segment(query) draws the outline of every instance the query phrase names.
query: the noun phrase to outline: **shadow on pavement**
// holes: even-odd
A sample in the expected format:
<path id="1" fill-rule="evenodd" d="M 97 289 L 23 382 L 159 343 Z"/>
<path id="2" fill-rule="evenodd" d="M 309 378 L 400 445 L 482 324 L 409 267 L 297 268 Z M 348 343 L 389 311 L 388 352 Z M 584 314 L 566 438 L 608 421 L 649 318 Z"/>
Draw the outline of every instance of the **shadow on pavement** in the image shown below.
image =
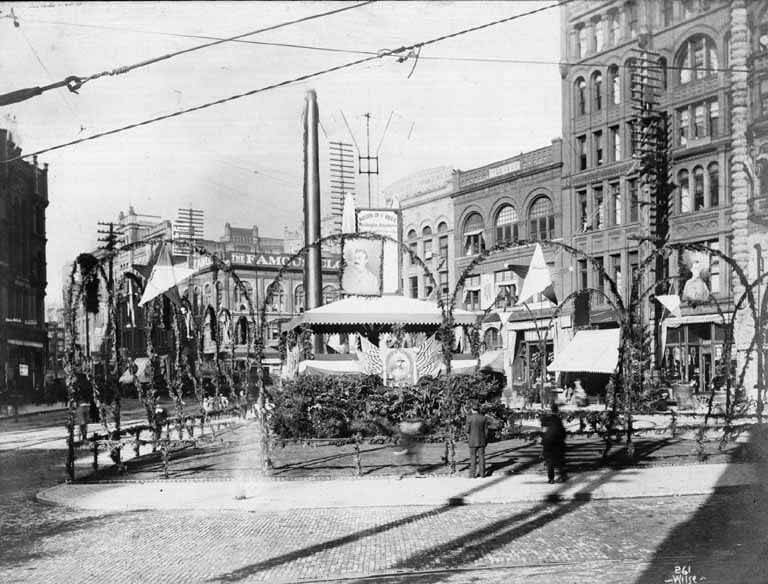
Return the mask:
<path id="1" fill-rule="evenodd" d="M 596 479 L 572 479 L 553 492 L 548 499 L 523 512 L 514 514 L 435 547 L 420 551 L 396 563 L 391 569 L 404 571 L 453 568 L 460 568 L 472 563 L 495 550 L 589 503 L 594 490 L 611 481 L 616 473 L 609 473 Z M 342 537 L 310 546 L 246 566 L 210 579 L 209 582 L 239 582 L 267 570 L 316 554 L 325 552 L 389 530 L 395 529 L 450 511 L 456 507 L 464 504 L 465 498 L 508 479 L 506 473 L 491 480 L 479 482 L 478 486 L 457 495 L 440 507 Z M 419 581 L 426 583 L 438 582 L 445 575 L 436 573 L 423 575 Z M 566 502 L 561 500 L 563 493 L 574 486 L 578 487 L 574 499 Z M 537 459 L 526 462 L 530 465 L 539 464 Z M 360 584 L 370 580 L 366 577 L 360 580 Z"/>
<path id="2" fill-rule="evenodd" d="M 658 584 L 664 582 L 727 582 L 731 584 L 765 582 L 768 577 L 768 494 L 765 489 L 768 482 L 768 428 L 754 426 L 750 432 L 747 443 L 743 445 L 744 457 L 751 460 L 761 460 L 764 464 L 758 465 L 758 483 L 749 487 L 723 489 L 711 495 L 689 520 L 676 526 L 657 549 L 648 567 L 638 579 L 638 583 Z M 731 463 L 722 474 L 719 483 L 728 484 L 729 474 L 736 472 L 736 467 Z M 674 579 L 677 569 L 677 575 L 689 577 Z"/>

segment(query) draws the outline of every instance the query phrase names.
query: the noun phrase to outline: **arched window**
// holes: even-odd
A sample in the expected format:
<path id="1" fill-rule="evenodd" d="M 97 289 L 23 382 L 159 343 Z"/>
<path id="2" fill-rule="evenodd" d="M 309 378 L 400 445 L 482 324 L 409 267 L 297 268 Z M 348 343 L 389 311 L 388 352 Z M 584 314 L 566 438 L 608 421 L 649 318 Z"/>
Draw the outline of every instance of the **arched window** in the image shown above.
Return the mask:
<path id="1" fill-rule="evenodd" d="M 216 336 L 216 320 L 215 315 L 212 309 L 208 308 L 205 313 L 203 329 L 203 336 L 204 350 L 215 344 Z"/>
<path id="2" fill-rule="evenodd" d="M 230 347 L 232 343 L 231 316 L 228 310 L 224 309 L 219 314 L 219 325 L 220 343 L 223 349 Z"/>
<path id="3" fill-rule="evenodd" d="M 510 205 L 504 205 L 499 211 L 496 218 L 496 244 L 504 243 L 518 240 L 519 235 L 518 230 L 518 216 L 516 210 Z"/>
<path id="4" fill-rule="evenodd" d="M 486 350 L 495 350 L 501 348 L 501 340 L 499 332 L 496 328 L 489 328 L 484 335 L 483 341 Z"/>
<path id="5" fill-rule="evenodd" d="M 212 302 L 211 294 L 212 288 L 210 283 L 205 283 L 203 290 L 203 302 L 205 306 L 211 306 Z"/>
<path id="6" fill-rule="evenodd" d="M 620 104 L 621 100 L 621 80 L 618 66 L 614 64 L 609 67 L 608 72 L 608 79 L 611 103 L 614 105 Z"/>
<path id="7" fill-rule="evenodd" d="M 338 291 L 335 287 L 328 285 L 330 286 L 325 286 L 322 290 L 323 304 L 328 304 L 337 300 L 338 296 Z"/>
<path id="8" fill-rule="evenodd" d="M 272 312 L 285 312 L 285 298 L 284 291 L 280 283 L 275 282 L 270 284 L 266 291 L 268 300 L 267 305 Z"/>
<path id="9" fill-rule="evenodd" d="M 224 304 L 223 299 L 224 296 L 223 291 L 223 284 L 221 281 L 217 281 L 215 286 L 216 292 L 216 305 L 217 309 L 221 309 Z"/>
<path id="10" fill-rule="evenodd" d="M 246 345 L 248 342 L 248 320 L 244 317 L 240 317 L 237 322 L 235 333 L 235 343 L 239 345 Z"/>
<path id="11" fill-rule="evenodd" d="M 664 57 L 660 57 L 657 62 L 658 70 L 658 75 L 661 81 L 661 85 L 662 89 L 666 91 L 668 86 L 667 77 L 667 59 Z"/>
<path id="12" fill-rule="evenodd" d="M 584 115 L 586 112 L 586 82 L 583 77 L 579 77 L 575 82 L 575 90 L 574 94 L 575 98 L 575 109 L 577 115 Z"/>
<path id="13" fill-rule="evenodd" d="M 193 313 L 197 315 L 201 313 L 203 305 L 203 299 L 201 290 L 200 286 L 194 286 L 193 290 L 192 301 L 192 305 Z"/>
<path id="14" fill-rule="evenodd" d="M 634 58 L 630 58 L 625 61 L 624 66 L 623 72 L 624 76 L 623 86 L 624 94 L 631 96 L 632 94 L 632 73 L 636 65 L 636 62 Z"/>
<path id="15" fill-rule="evenodd" d="M 303 285 L 300 284 L 295 287 L 294 293 L 294 312 L 303 312 L 305 309 L 305 296 L 304 289 Z"/>
<path id="16" fill-rule="evenodd" d="M 594 111 L 598 111 L 602 109 L 603 100 L 602 77 L 602 72 L 597 71 L 592 74 L 591 82 L 592 80 L 592 102 Z"/>
<path id="17" fill-rule="evenodd" d="M 417 239 L 418 235 L 415 229 L 411 229 L 408 233 L 407 237 L 408 239 L 408 245 L 413 255 L 418 255 L 418 244 Z M 416 262 L 413 256 L 409 256 L 409 263 L 413 266 Z"/>
<path id="18" fill-rule="evenodd" d="M 678 172 L 677 179 L 677 183 L 679 187 L 680 195 L 680 213 L 686 213 L 691 211 L 691 197 L 689 179 L 689 174 L 687 170 L 683 169 Z"/>
<path id="19" fill-rule="evenodd" d="M 554 237 L 555 229 L 555 221 L 553 207 L 551 200 L 545 196 L 539 196 L 532 204 L 529 211 L 529 237 L 532 241 L 549 239 Z"/>
<path id="20" fill-rule="evenodd" d="M 709 181 L 709 207 L 715 207 L 719 206 L 719 166 L 717 162 L 713 162 L 707 166 Z"/>
<path id="21" fill-rule="evenodd" d="M 485 245 L 483 237 L 484 225 L 483 219 L 479 213 L 471 213 L 465 221 L 463 230 L 464 242 L 465 256 L 469 256 L 479 254 L 485 249 Z"/>
<path id="22" fill-rule="evenodd" d="M 694 212 L 704 208 L 705 204 L 704 179 L 704 169 L 700 166 L 695 167 L 693 172 L 694 182 Z"/>
<path id="23" fill-rule="evenodd" d="M 680 73 L 679 80 L 681 84 L 717 75 L 718 66 L 717 49 L 713 40 L 705 35 L 700 34 L 691 37 L 683 43 L 676 56 L 675 64 Z"/>
<path id="24" fill-rule="evenodd" d="M 447 233 L 448 231 L 448 227 L 446 222 L 440 222 L 437 227 L 438 237 L 438 256 L 441 261 L 448 262 L 448 246 L 449 238 Z"/>
<path id="25" fill-rule="evenodd" d="M 432 232 L 431 227 L 425 226 L 422 231 L 424 259 L 431 259 L 433 255 L 433 251 Z"/>

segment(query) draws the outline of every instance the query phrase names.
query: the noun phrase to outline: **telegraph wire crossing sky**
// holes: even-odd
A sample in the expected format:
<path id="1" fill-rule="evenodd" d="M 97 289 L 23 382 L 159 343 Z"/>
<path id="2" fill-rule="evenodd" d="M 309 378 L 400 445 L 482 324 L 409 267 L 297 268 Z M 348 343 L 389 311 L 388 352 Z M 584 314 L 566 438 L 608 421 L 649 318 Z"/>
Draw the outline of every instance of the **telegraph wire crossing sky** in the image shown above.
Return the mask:
<path id="1" fill-rule="evenodd" d="M 173 219 L 179 206 L 205 209 L 207 238 L 219 238 L 225 221 L 238 226 L 258 225 L 263 235 L 281 236 L 284 226 L 295 230 L 300 216 L 302 175 L 301 118 L 305 90 L 317 90 L 323 139 L 352 141 L 340 115 L 344 113 L 359 143 L 364 135 L 364 113 L 371 113 L 372 149 L 381 144 L 381 174 L 372 186 L 374 204 L 382 187 L 412 173 L 437 166 L 471 168 L 545 145 L 560 134 L 559 11 L 552 2 L 414 3 L 378 2 L 186 54 L 117 76 L 106 76 L 85 84 L 77 95 L 60 88 L 2 109 L 3 126 L 10 128 L 25 154 L 349 63 L 351 54 L 375 55 L 536 10 L 542 11 L 421 48 L 418 59 L 381 58 L 319 77 L 41 155 L 39 163 L 50 162 L 48 220 L 48 306 L 60 303 L 62 269 L 79 253 L 96 247 L 96 222 L 113 220 L 131 204 L 139 212 Z M 5 56 L 0 66 L 0 93 L 52 83 L 71 75 L 86 76 L 203 44 L 205 39 L 222 39 L 350 5 L 322 3 L 159 3 L 39 4 L 0 4 L 0 17 L 14 10 L 19 26 L 9 18 L 0 19 L 0 48 Z M 541 61 L 539 65 L 497 62 L 493 59 Z M 367 199 L 366 182 L 358 179 L 358 196 Z M 329 189 L 327 171 L 320 178 L 325 192 Z"/>

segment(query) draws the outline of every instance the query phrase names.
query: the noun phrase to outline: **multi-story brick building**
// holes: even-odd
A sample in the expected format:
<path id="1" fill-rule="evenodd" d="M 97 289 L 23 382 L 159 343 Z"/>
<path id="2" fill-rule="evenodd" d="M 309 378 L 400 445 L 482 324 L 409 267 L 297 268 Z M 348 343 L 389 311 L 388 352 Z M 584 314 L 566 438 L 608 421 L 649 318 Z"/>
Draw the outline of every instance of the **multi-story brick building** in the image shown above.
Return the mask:
<path id="1" fill-rule="evenodd" d="M 599 259 L 627 298 L 632 275 L 646 252 L 636 238 L 649 235 L 649 217 L 633 153 L 631 122 L 635 113 L 631 99 L 631 65 L 641 47 L 654 57 L 661 81 L 658 108 L 668 113 L 670 124 L 670 179 L 674 186 L 671 205 L 670 242 L 701 243 L 734 257 L 744 269 L 749 265 L 745 182 L 737 150 L 747 137 L 747 107 L 745 73 L 739 73 L 738 59 L 746 72 L 748 50 L 737 51 L 737 44 L 748 38 L 744 1 L 696 0 L 673 2 L 668 0 L 620 1 L 604 3 L 574 2 L 562 6 L 562 85 L 564 157 L 564 236 L 578 248 Z M 700 253 L 696 269 L 709 274 L 710 300 L 694 306 L 684 302 L 681 318 L 666 319 L 662 367 L 666 378 L 689 384 L 697 393 L 709 389 L 723 358 L 725 331 L 721 314 L 730 315 L 743 286 L 721 258 Z M 605 286 L 596 270 L 583 261 L 568 258 L 573 277 L 566 279 L 566 291 Z M 671 256 L 668 270 L 673 279 L 672 292 L 682 293 L 694 270 L 684 252 Z M 759 131 L 761 73 L 759 55 L 752 58 L 752 128 Z M 744 363 L 748 341 L 738 335 L 747 329 L 737 322 L 737 361 Z M 752 3 L 756 23 L 764 16 L 764 8 Z M 764 51 L 756 41 L 750 50 Z M 646 316 L 653 313 L 646 303 Z"/>
<path id="2" fill-rule="evenodd" d="M 551 145 L 477 168 L 458 172 L 456 189 L 452 196 L 456 221 L 454 244 L 456 251 L 456 279 L 484 249 L 508 242 L 525 241 L 525 245 L 494 253 L 469 274 L 457 299 L 466 310 L 489 311 L 483 327 L 483 342 L 486 349 L 507 348 L 512 359 L 511 386 L 521 387 L 530 384 L 540 372 L 539 358 L 541 345 L 539 335 L 547 331 L 555 305 L 540 294 L 519 307 L 515 304 L 537 240 L 561 240 L 563 231 L 561 199 L 562 142 L 556 138 Z M 562 286 L 559 265 L 561 252 L 547 247 L 545 257 L 550 266 L 556 293 L 560 297 Z M 553 356 L 556 334 L 547 332 L 547 354 Z"/>
<path id="3" fill-rule="evenodd" d="M 16 394 L 23 399 L 29 399 L 42 388 L 44 381 L 47 334 L 45 323 L 44 302 L 46 291 L 46 237 L 45 210 L 48 204 L 47 165 L 42 168 L 38 167 L 36 158 L 32 163 L 17 159 L 0 167 L 0 361 L 4 366 L 0 379 L 0 391 Z M 17 158 L 22 150 L 14 143 L 12 135 L 6 130 L 0 130 L 0 158 L 4 160 Z"/>
<path id="4" fill-rule="evenodd" d="M 277 348 L 283 324 L 303 311 L 305 304 L 303 281 L 303 259 L 294 260 L 280 282 L 273 282 L 278 272 L 291 258 L 292 240 L 261 237 L 256 226 L 249 228 L 238 228 L 226 224 L 224 236 L 218 241 L 203 241 L 202 245 L 221 259 L 231 264 L 238 277 L 244 282 L 256 316 L 271 287 L 272 295 L 266 306 L 266 363 L 279 366 Z M 203 336 L 203 353 L 208 362 L 212 361 L 217 345 L 216 331 L 221 331 L 218 341 L 220 354 L 244 360 L 248 341 L 247 332 L 252 330 L 250 311 L 246 297 L 238 287 L 231 273 L 216 269 L 208 257 L 191 257 L 192 266 L 200 271 L 179 289 L 190 301 L 195 319 L 202 324 Z M 323 254 L 323 304 L 339 299 L 339 257 Z"/>

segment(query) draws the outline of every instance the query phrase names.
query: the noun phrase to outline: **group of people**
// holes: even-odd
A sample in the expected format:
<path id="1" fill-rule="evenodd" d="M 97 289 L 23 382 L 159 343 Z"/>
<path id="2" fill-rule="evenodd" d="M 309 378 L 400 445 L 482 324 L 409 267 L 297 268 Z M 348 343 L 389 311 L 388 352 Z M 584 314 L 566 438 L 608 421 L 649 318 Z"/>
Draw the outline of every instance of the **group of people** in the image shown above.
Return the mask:
<path id="1" fill-rule="evenodd" d="M 552 403 L 550 412 L 541 417 L 542 435 L 542 457 L 546 463 L 548 480 L 550 484 L 554 483 L 556 473 L 560 482 L 566 481 L 565 456 L 566 431 L 559 413 L 559 408 L 556 403 Z M 469 478 L 477 478 L 486 477 L 486 459 L 485 452 L 491 428 L 491 421 L 488 416 L 481 414 L 478 402 L 473 402 L 470 406 L 465 425 L 469 454 Z M 419 455 L 420 451 L 418 437 L 425 429 L 424 423 L 412 416 L 398 425 L 398 449 L 393 454 L 398 455 L 405 455 L 409 464 L 420 463 Z"/>

